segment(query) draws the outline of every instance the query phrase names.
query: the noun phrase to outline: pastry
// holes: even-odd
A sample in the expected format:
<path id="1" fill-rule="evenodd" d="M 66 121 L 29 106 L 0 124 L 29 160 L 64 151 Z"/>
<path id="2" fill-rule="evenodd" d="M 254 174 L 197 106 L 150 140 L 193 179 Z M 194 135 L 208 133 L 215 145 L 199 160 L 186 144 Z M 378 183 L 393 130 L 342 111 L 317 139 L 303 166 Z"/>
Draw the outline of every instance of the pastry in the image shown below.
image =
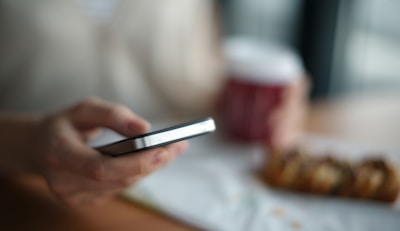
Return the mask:
<path id="1" fill-rule="evenodd" d="M 396 201 L 400 188 L 400 183 L 398 171 L 395 165 L 382 157 L 362 160 L 358 162 L 353 162 L 332 156 L 314 156 L 298 149 L 285 152 L 270 151 L 262 174 L 266 183 L 274 187 L 296 191 L 324 195 L 329 195 L 392 202 Z"/>

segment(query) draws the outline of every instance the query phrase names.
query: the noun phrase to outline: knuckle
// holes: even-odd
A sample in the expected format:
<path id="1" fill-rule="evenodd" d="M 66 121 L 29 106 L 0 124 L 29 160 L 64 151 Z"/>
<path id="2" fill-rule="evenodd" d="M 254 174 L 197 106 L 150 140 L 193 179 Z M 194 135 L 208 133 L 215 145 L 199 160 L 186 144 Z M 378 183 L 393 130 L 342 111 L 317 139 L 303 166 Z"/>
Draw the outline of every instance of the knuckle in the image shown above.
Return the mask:
<path id="1" fill-rule="evenodd" d="M 65 142 L 60 138 L 56 136 L 54 136 L 50 138 L 49 143 L 47 148 L 45 148 L 43 153 L 44 161 L 45 161 L 47 165 L 55 167 L 55 166 L 59 166 L 61 161 L 60 159 L 60 155 L 59 154 L 60 150 L 63 150 L 63 147 Z"/>
<path id="2" fill-rule="evenodd" d="M 72 110 L 71 110 L 73 114 L 74 114 L 78 113 L 82 111 L 86 108 L 88 104 L 87 101 L 83 101 L 79 103 L 72 107 Z"/>
<path id="3" fill-rule="evenodd" d="M 117 115 L 116 111 L 115 106 L 110 105 L 106 107 L 103 110 L 104 117 L 109 118 L 107 119 L 112 119 L 115 115 L 116 113 Z"/>
<path id="4" fill-rule="evenodd" d="M 108 177 L 107 178 L 107 174 L 105 164 L 103 160 L 101 159 L 98 161 L 94 161 L 89 164 L 87 168 L 89 177 L 97 181 L 106 181 Z"/>
<path id="5" fill-rule="evenodd" d="M 73 112 L 78 112 L 82 111 L 89 106 L 91 106 L 99 103 L 100 101 L 100 99 L 96 97 L 89 97 L 76 104 L 72 109 Z"/>
<path id="6" fill-rule="evenodd" d="M 130 109 L 124 105 L 120 104 L 115 104 L 114 106 L 114 110 L 117 112 L 122 113 L 130 111 Z"/>
<path id="7" fill-rule="evenodd" d="M 128 110 L 125 106 L 118 104 L 110 104 L 106 107 L 105 112 L 106 116 L 111 117 L 115 117 L 115 116 L 120 114 L 123 113 Z"/>

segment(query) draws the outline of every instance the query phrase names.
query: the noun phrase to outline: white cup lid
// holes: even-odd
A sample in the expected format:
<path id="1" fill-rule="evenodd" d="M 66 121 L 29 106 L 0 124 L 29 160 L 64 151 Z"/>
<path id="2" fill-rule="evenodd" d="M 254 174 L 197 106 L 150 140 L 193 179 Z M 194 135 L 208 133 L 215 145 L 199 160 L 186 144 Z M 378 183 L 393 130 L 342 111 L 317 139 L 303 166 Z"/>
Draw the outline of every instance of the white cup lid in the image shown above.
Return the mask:
<path id="1" fill-rule="evenodd" d="M 270 43 L 263 43 L 254 39 L 244 38 L 233 38 L 227 40 L 224 48 L 228 72 L 233 74 L 234 77 L 244 81 L 266 84 L 276 83 L 277 84 L 288 83 L 300 77 L 304 74 L 304 70 L 302 62 L 297 53 L 287 47 Z"/>

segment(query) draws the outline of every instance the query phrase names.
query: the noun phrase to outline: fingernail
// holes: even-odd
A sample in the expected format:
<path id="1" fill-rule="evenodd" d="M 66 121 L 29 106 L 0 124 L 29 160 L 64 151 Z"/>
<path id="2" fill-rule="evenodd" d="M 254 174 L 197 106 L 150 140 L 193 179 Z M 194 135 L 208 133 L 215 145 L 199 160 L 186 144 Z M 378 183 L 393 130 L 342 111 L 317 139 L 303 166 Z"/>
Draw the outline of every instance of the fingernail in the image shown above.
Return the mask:
<path id="1" fill-rule="evenodd" d="M 152 164 L 155 165 L 156 165 L 162 162 L 164 158 L 167 154 L 168 153 L 164 150 L 162 150 L 157 152 L 153 155 Z"/>

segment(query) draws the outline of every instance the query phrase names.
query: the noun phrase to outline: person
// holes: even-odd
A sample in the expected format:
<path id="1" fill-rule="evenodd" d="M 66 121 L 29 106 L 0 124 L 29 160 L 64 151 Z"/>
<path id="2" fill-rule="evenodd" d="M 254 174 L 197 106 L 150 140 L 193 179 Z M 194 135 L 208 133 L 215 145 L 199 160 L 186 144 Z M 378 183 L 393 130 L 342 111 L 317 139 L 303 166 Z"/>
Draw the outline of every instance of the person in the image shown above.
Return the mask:
<path id="1" fill-rule="evenodd" d="M 117 158 L 106 157 L 88 146 L 87 142 L 103 127 L 111 129 L 125 136 L 132 136 L 149 131 L 150 123 L 142 118 L 151 120 L 176 115 L 182 115 L 187 117 L 205 115 L 211 113 L 223 82 L 220 55 L 218 51 L 219 41 L 213 1 L 193 0 L 159 1 L 145 0 L 110 0 L 94 1 L 90 0 L 68 1 L 36 0 L 28 1 L 18 0 L 10 1 L 2 0 L 0 10 L 0 106 L 0 146 L 2 150 L 0 157 L 0 170 L 2 174 L 35 173 L 44 177 L 53 193 L 68 204 L 99 203 L 169 163 L 188 147 L 185 141 L 131 155 Z M 281 123 L 286 123 L 284 115 Z"/>
<path id="2" fill-rule="evenodd" d="M 133 136 L 150 130 L 149 120 L 177 114 L 196 115 L 207 114 L 218 88 L 218 67 L 212 52 L 202 50 L 202 56 L 198 57 L 198 47 L 207 47 L 217 41 L 213 29 L 206 26 L 211 25 L 212 2 L 198 0 L 165 2 L 132 0 L 113 0 L 93 1 L 89 0 L 65 1 L 40 0 L 26 1 L 11 1 L 1 0 L 0 5 L 0 107 L 0 146 L 2 150 L 0 157 L 0 173 L 10 175 L 29 173 L 39 174 L 45 178 L 50 189 L 60 200 L 70 205 L 100 203 L 170 162 L 187 148 L 187 142 L 181 142 L 131 155 L 117 158 L 106 157 L 88 146 L 86 142 L 95 135 L 99 128 L 109 128 L 125 136 Z M 182 45 L 182 40 L 176 39 L 176 34 L 192 35 Z M 200 74 L 197 70 L 201 67 L 206 67 Z M 196 33 L 203 34 L 196 39 Z"/>

